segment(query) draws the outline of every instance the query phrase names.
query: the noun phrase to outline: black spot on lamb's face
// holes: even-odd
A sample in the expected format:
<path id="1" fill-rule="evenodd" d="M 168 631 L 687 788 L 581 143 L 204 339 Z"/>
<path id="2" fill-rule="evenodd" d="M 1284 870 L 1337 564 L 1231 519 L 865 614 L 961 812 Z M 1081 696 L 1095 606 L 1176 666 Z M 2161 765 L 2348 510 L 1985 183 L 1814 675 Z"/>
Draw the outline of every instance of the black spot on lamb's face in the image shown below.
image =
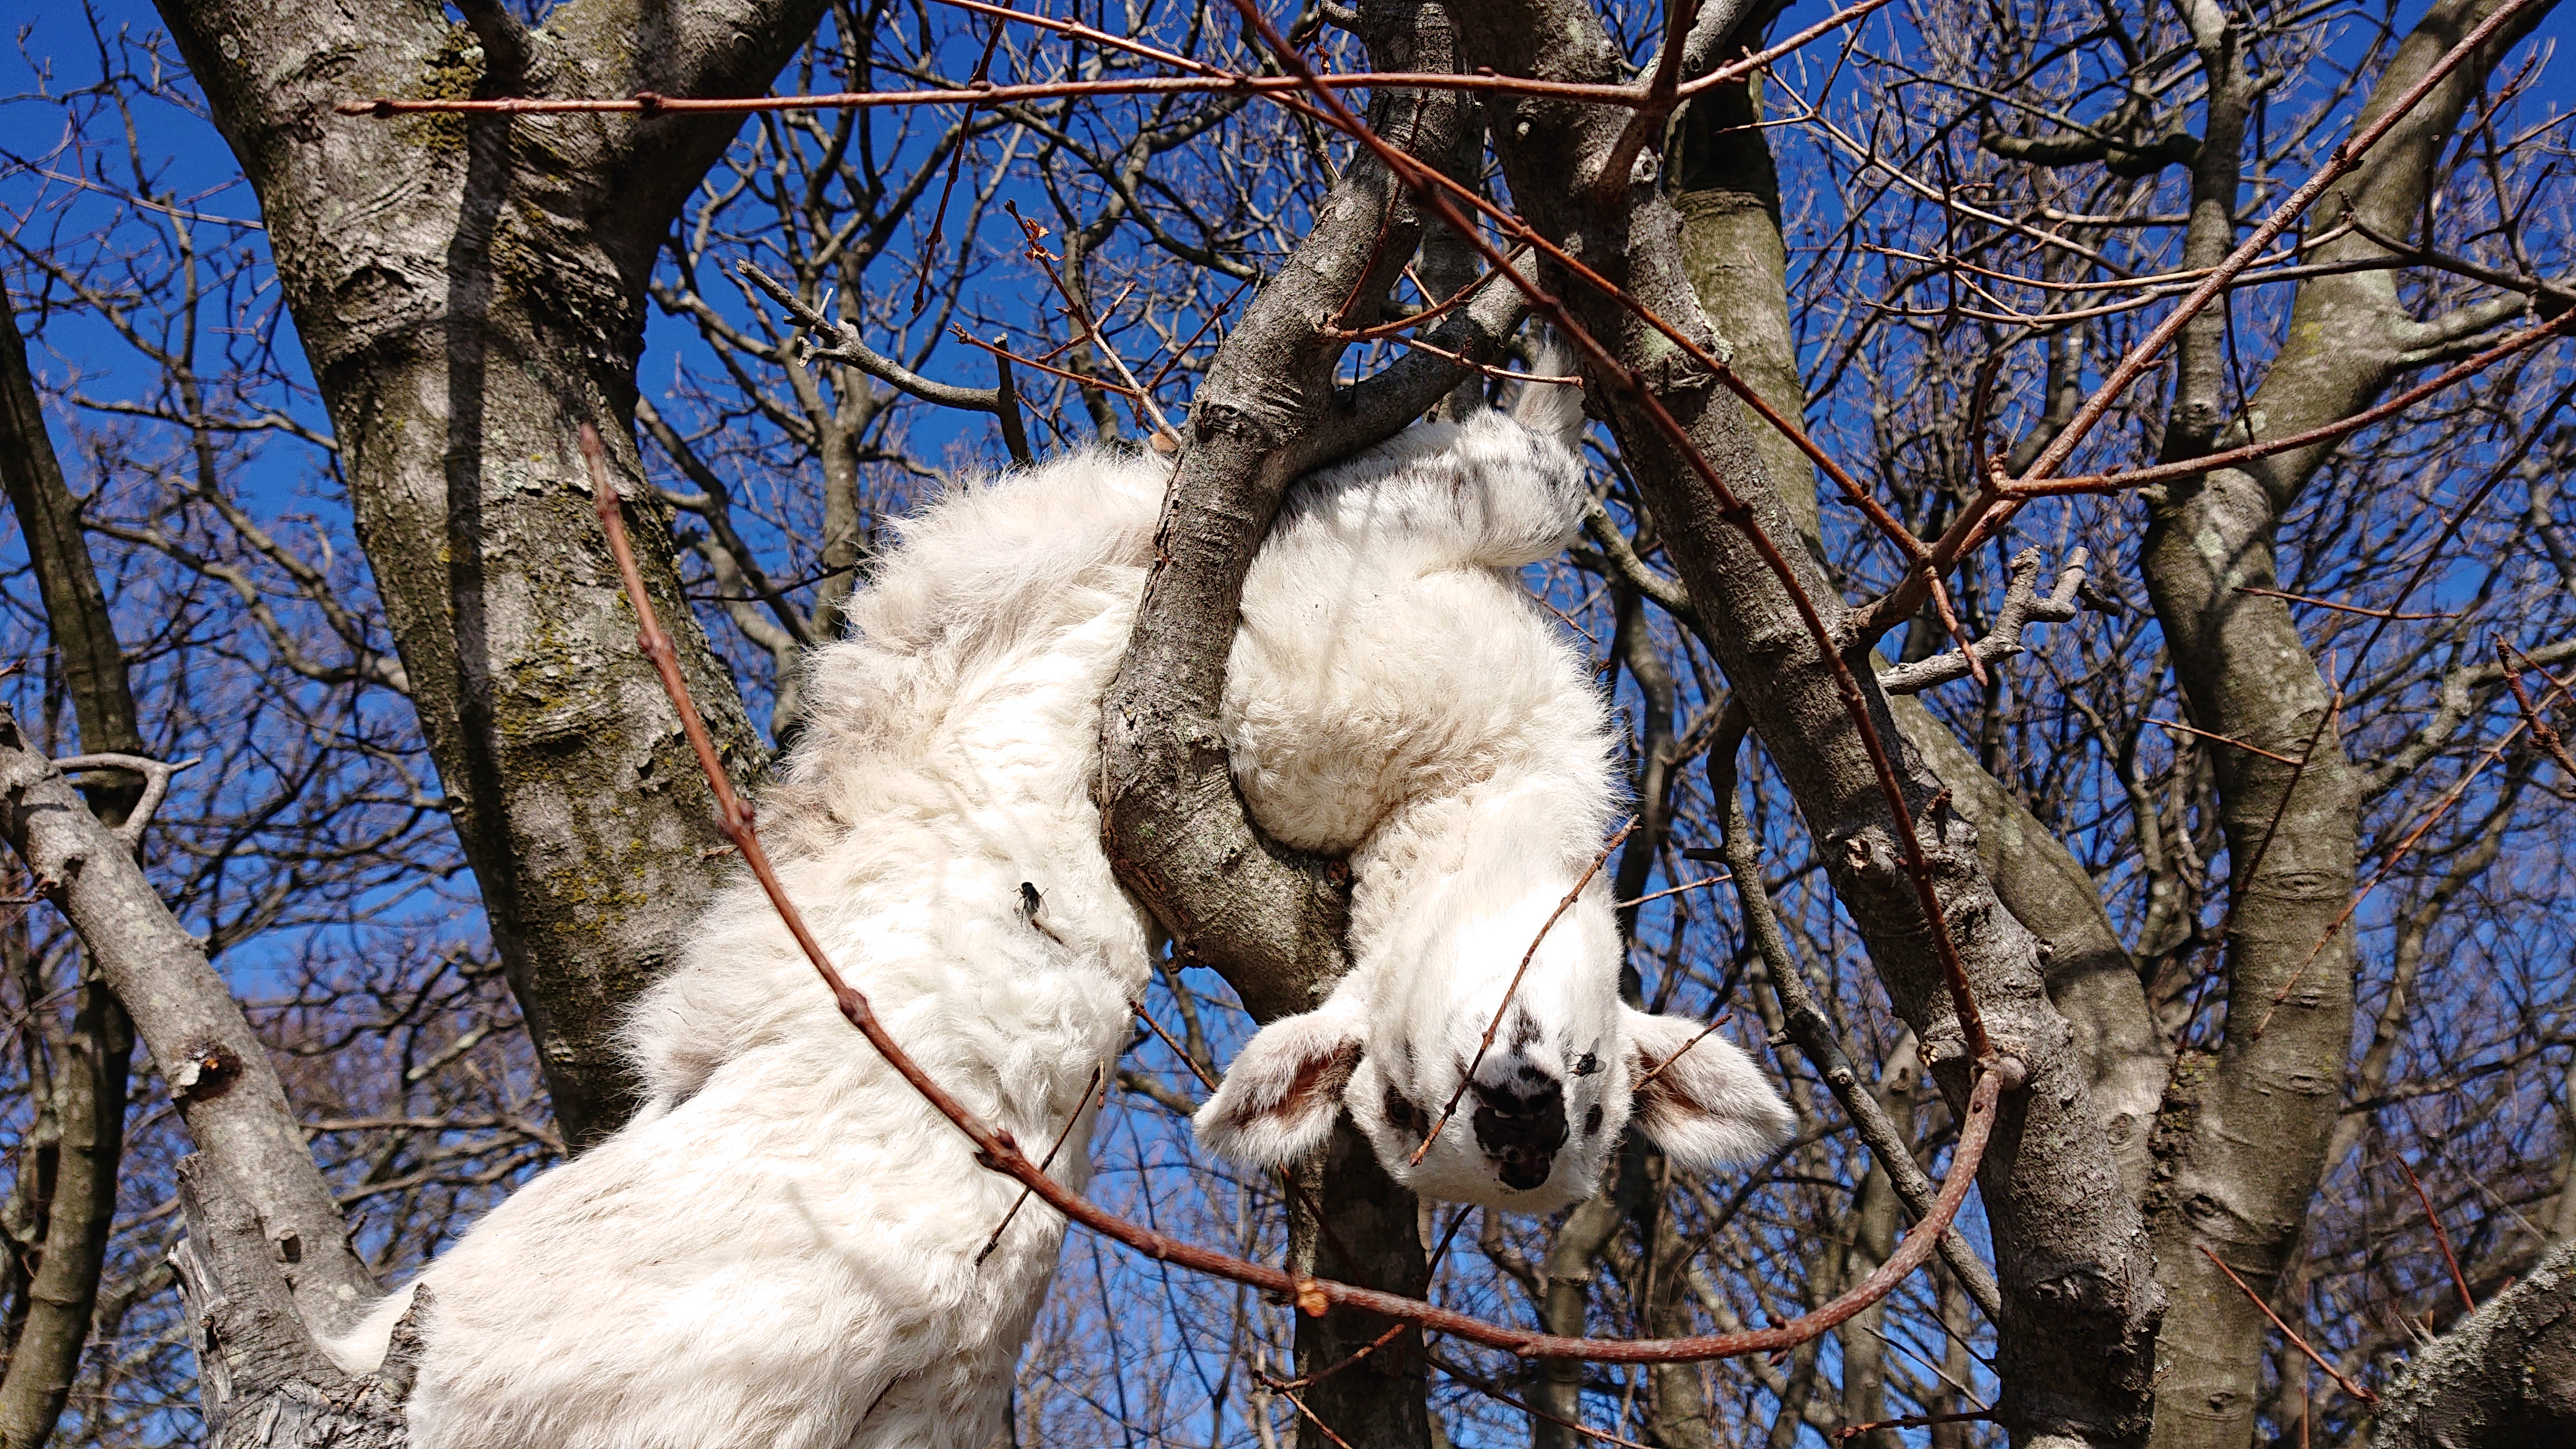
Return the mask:
<path id="1" fill-rule="evenodd" d="M 1420 1109 L 1416 1108 L 1392 1081 L 1386 1085 L 1382 1105 L 1387 1122 L 1398 1131 L 1418 1135 L 1427 1130 L 1428 1121 Z"/>
<path id="2" fill-rule="evenodd" d="M 1543 1073 L 1524 1065 L 1513 1073 L 1514 1082 L 1496 1087 L 1477 1082 L 1472 1088 L 1476 1103 L 1471 1121 L 1477 1143 L 1505 1188 L 1524 1192 L 1545 1184 L 1554 1171 L 1556 1154 L 1568 1137 L 1562 1084 Z"/>

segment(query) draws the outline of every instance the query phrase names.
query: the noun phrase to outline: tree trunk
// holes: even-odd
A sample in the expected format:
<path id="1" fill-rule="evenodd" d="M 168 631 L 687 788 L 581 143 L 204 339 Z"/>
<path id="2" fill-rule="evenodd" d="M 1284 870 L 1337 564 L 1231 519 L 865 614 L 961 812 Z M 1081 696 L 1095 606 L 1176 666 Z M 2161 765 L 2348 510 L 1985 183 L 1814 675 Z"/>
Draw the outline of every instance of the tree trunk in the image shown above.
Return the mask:
<path id="1" fill-rule="evenodd" d="M 1392 1324 L 1356 1310 L 1337 1310 L 1315 1318 L 1300 1313 L 1294 1347 L 1296 1373 L 1302 1377 L 1329 1370 L 1367 1349 L 1367 1357 L 1339 1369 L 1301 1392 L 1308 1413 L 1299 1415 L 1298 1449 L 1338 1449 L 1333 1434 L 1350 1446 L 1429 1446 L 1428 1368 L 1421 1331 L 1410 1326 L 1381 1347 L 1369 1348 Z M 1316 1234 L 1317 1275 L 1418 1297 L 1427 1288 L 1428 1268 L 1415 1197 L 1389 1180 L 1365 1140 L 1347 1120 L 1337 1125 L 1320 1174 L 1319 1200 L 1329 1215 Z"/>
<path id="2" fill-rule="evenodd" d="M 2006 908 L 2051 948 L 2046 960 L 2049 997 L 2075 1028 L 2095 1103 L 2129 1197 L 2142 1201 L 2147 1175 L 2147 1129 L 2161 1095 L 2169 1055 L 2149 1013 L 2134 962 L 2114 930 L 2090 878 L 2055 837 L 1916 698 L 1890 701 L 1900 727 L 1976 830 L 1979 856 Z M 1777 170 L 1764 137 L 1758 76 L 1704 93 L 1685 108 L 1675 176 L 1684 269 L 1738 376 L 1784 417 L 1802 419 L 1807 401 L 1791 328 Z M 1815 466 L 1794 442 L 1774 428 L 1751 426 L 1753 444 L 1799 537 L 1822 557 Z M 1758 47 L 1765 21 L 1757 14 L 1720 48 L 1721 55 Z"/>
<path id="3" fill-rule="evenodd" d="M 1649 387 L 1780 548 L 1796 584 L 1832 626 L 1847 610 L 1806 549 L 1735 402 L 1654 328 L 1575 281 L 1547 275 L 1581 326 L 1614 353 L 1616 368 L 1586 364 L 1587 397 L 1606 412 L 1729 679 L 1821 848 L 1838 895 L 1857 923 L 1899 1012 L 1935 1056 L 1937 1077 L 1957 1108 L 1968 1086 L 1963 1038 L 1871 758 L 1825 658 L 1781 580 L 1651 418 L 1639 386 Z M 1902 744 L 1866 666 L 1856 672 L 1869 725 L 1897 758 L 1908 812 L 1917 815 L 1944 915 L 1991 1032 L 2030 1068 L 2030 1089 L 2010 1103 L 1980 1175 L 2005 1298 L 2000 1347 L 2003 1418 L 2021 1442 L 2125 1443 L 2142 1436 L 2148 1418 L 2151 1343 L 2162 1306 L 2134 1204 L 2119 1193 L 2117 1167 L 2091 1109 L 2087 1069 L 2045 992 L 2038 941 L 2002 908 L 1976 855 L 1974 827 L 1943 803 L 1941 783 Z M 1535 98 L 1492 110 L 1492 131 L 1514 194 L 1537 229 L 1707 348 L 1716 344 L 1682 263 L 1679 215 L 1643 183 L 1597 193 L 1592 174 L 1626 122 L 1626 114 Z M 1589 9 L 1560 0 L 1494 6 L 1465 35 L 1469 60 L 1508 74 L 1599 83 L 1621 80 L 1625 62 Z"/>
<path id="4" fill-rule="evenodd" d="M 2142 571 L 2195 724 L 2252 748 L 2213 747 L 2211 757 L 2231 866 L 2224 1025 L 2218 1052 L 2177 1062 L 2160 1125 L 2148 1208 L 2159 1272 L 2172 1300 L 2160 1353 L 2156 1449 L 2243 1449 L 2254 1436 L 2257 1380 L 2269 1326 L 2258 1304 L 2206 1255 L 2222 1258 L 2255 1294 L 2270 1294 L 2298 1239 L 2341 1104 L 2354 1015 L 2352 933 L 2339 923 L 2356 887 L 2361 788 L 2330 715 L 2335 703 L 2282 599 L 2249 591 L 2278 589 L 2273 531 L 2333 448 L 2325 444 L 2150 491 Z M 2378 269 L 2301 281 L 2283 347 L 2245 408 L 2248 437 L 2283 436 L 2341 419 L 2369 405 L 2434 339 L 2399 304 L 2396 272 Z M 2485 74 L 2549 7 L 2540 5 L 2503 30 L 2476 61 L 2454 70 L 2318 209 L 2310 225 L 2326 233 L 2349 216 L 2383 238 L 2412 235 L 2435 160 Z M 2221 16 L 2192 13 L 2195 41 L 2220 78 L 2186 259 L 2202 265 L 2234 247 L 2235 171 L 2205 158 L 2234 145 L 2235 48 Z M 2191 457 L 2217 442 L 2222 313 L 2213 311 L 2183 339 L 2165 453 Z M 2503 0 L 2443 0 L 2411 32 L 2380 77 L 2357 122 L 2372 121 Z M 2319 263 L 2387 257 L 2387 248 L 2352 230 L 2304 258 Z"/>
<path id="5" fill-rule="evenodd" d="M 567 1142 L 585 1146 L 622 1123 L 634 1103 L 614 1034 L 622 1005 L 667 968 L 725 866 L 710 804 L 669 705 L 633 642 L 635 625 L 591 513 L 577 429 L 596 423 L 621 479 L 642 476 L 631 433 L 647 280 L 669 220 L 739 126 L 727 115 L 344 118 L 333 103 L 372 96 L 757 94 L 812 31 L 823 0 L 723 0 L 641 12 L 609 0 L 573 0 L 527 31 L 498 0 L 468 0 L 456 26 L 436 7 L 229 0 L 163 0 L 163 14 L 258 195 L 281 283 L 334 424 L 364 545 L 493 935 L 536 1044 Z M 681 597 L 664 505 L 635 490 L 644 575 L 732 772 L 754 776 L 763 758 L 734 688 Z"/>
<path id="6" fill-rule="evenodd" d="M 34 1449 L 51 1438 L 87 1344 L 114 1220 L 134 1027 L 109 987 L 83 966 L 77 1009 L 66 1031 L 44 1033 L 61 1048 L 53 1063 L 51 1112 L 57 1133 L 56 1171 L 41 1239 L 41 1255 L 24 1287 L 26 1313 L 12 1328 L 5 1378 L 0 1378 L 0 1447 Z M 0 291 L 0 453 L 0 478 L 28 549 L 63 680 L 72 700 L 84 752 L 144 754 L 130 681 L 80 522 L 78 501 L 71 493 L 45 427 L 14 311 Z M 109 826 L 122 825 L 142 794 L 143 780 L 125 771 L 94 775 L 84 792 L 90 810 Z"/>

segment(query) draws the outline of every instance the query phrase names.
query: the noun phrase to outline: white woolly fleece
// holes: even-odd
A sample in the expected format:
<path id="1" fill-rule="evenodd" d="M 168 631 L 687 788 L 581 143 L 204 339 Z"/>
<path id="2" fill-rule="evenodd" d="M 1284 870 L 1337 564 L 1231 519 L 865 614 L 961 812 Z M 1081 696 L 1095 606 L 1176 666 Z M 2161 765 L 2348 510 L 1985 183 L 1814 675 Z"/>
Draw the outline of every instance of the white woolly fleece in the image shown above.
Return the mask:
<path id="1" fill-rule="evenodd" d="M 979 1265 L 976 1256 L 1017 1195 L 847 1027 L 755 884 L 740 877 L 712 905 L 679 967 L 639 1001 L 626 1030 L 648 1105 L 612 1138 L 523 1187 L 423 1272 L 425 1353 L 409 1411 L 414 1449 L 986 1449 L 1000 1434 L 1012 1366 L 1053 1272 L 1064 1222 L 1029 1204 Z M 1168 469 L 1150 456 L 1093 452 L 959 489 L 909 523 L 851 606 L 851 635 L 809 655 L 807 726 L 760 805 L 764 838 L 809 927 L 910 1053 L 969 1108 L 1027 1143 L 1051 1142 L 1076 1118 L 1054 1171 L 1080 1190 L 1097 1094 L 1147 978 L 1154 927 L 1110 875 L 1093 798 L 1100 696 L 1126 645 Z M 1347 467 L 1301 482 L 1248 579 L 1224 707 L 1230 747 L 1256 819 L 1292 843 L 1355 852 L 1354 990 L 1342 1010 L 1392 1055 L 1419 1017 L 1454 1026 L 1499 998 L 1499 979 L 1596 846 L 1612 797 L 1607 730 L 1576 658 L 1505 572 L 1555 549 L 1573 524 L 1579 476 L 1561 442 L 1501 416 L 1415 429 Z M 1555 929 L 1520 998 L 1548 1019 L 1549 1042 L 1516 1046 L 1513 1061 L 1542 1057 L 1565 1030 L 1616 1043 L 1616 932 L 1599 885 Z M 379 1363 L 408 1289 L 327 1348 L 352 1371 Z M 1425 1188 L 1473 1196 L 1472 1165 L 1445 1151 L 1425 1162 Z M 1628 1052 L 1598 1079 L 1627 1112 Z M 1381 1112 L 1371 1139 L 1401 1159 Z"/>

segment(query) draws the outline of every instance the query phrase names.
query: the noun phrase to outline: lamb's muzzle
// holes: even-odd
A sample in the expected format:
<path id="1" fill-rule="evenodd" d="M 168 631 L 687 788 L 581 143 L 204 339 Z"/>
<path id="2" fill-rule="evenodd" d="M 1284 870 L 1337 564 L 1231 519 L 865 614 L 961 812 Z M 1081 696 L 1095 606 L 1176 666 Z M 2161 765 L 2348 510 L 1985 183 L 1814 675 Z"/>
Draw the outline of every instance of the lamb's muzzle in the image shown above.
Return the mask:
<path id="1" fill-rule="evenodd" d="M 1497 1176 L 1510 1190 L 1525 1191 L 1542 1186 L 1553 1172 L 1555 1155 L 1569 1136 L 1562 1083 L 1526 1065 L 1513 1075 L 1528 1080 L 1492 1085 L 1477 1081 L 1472 1088 L 1479 1102 L 1471 1120 L 1475 1139 L 1494 1167 Z"/>

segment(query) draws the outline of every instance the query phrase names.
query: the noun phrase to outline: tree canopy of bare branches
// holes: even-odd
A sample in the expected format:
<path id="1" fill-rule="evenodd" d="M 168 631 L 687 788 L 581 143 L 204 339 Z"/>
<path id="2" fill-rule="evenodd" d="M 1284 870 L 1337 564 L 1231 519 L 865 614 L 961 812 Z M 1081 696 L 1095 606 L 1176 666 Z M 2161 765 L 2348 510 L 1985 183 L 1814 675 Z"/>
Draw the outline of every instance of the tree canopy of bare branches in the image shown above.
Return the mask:
<path id="1" fill-rule="evenodd" d="M 403 1375 L 338 1376 L 310 1345 L 533 1172 L 611 1133 L 633 1108 L 615 1028 L 740 856 L 716 808 L 801 727 L 803 650 L 833 635 L 905 511 L 982 473 L 1082 446 L 1171 455 L 1159 562 L 1102 721 L 1103 850 L 1171 936 L 1094 1140 L 1095 1188 L 1060 1278 L 1015 1382 L 1013 1442 L 1415 1446 L 2516 1444 L 2569 1429 L 2566 1275 L 2576 1224 L 2575 528 L 2561 493 L 2576 447 L 2576 166 L 2554 0 L 2405 4 L 1447 0 L 1147 5 L 747 0 L 681 5 L 95 0 L 22 29 L 0 142 L 0 472 L 14 525 L 0 549 L 0 826 L 16 855 L 0 952 L 10 1050 L 0 1071 L 0 1445 L 397 1441 Z M 1288 481 L 1426 416 L 1456 416 L 1554 355 L 1580 374 L 1595 495 L 1582 537 L 1522 580 L 1593 660 L 1623 723 L 1636 827 L 1608 850 L 1636 1004 L 1717 1020 L 1786 1082 L 1798 1134 L 1739 1178 L 1693 1181 L 1632 1141 L 1590 1201 L 1544 1220 L 1414 1202 L 1347 1132 L 1303 1171 L 1265 1177 L 1196 1153 L 1186 1120 L 1253 1025 L 1309 1007 L 1342 971 L 1347 870 L 1269 841 L 1233 793 L 1215 715 L 1243 574 Z M 625 513 L 638 585 L 705 728 L 712 777 L 646 654 L 577 440 L 593 428 Z"/>

